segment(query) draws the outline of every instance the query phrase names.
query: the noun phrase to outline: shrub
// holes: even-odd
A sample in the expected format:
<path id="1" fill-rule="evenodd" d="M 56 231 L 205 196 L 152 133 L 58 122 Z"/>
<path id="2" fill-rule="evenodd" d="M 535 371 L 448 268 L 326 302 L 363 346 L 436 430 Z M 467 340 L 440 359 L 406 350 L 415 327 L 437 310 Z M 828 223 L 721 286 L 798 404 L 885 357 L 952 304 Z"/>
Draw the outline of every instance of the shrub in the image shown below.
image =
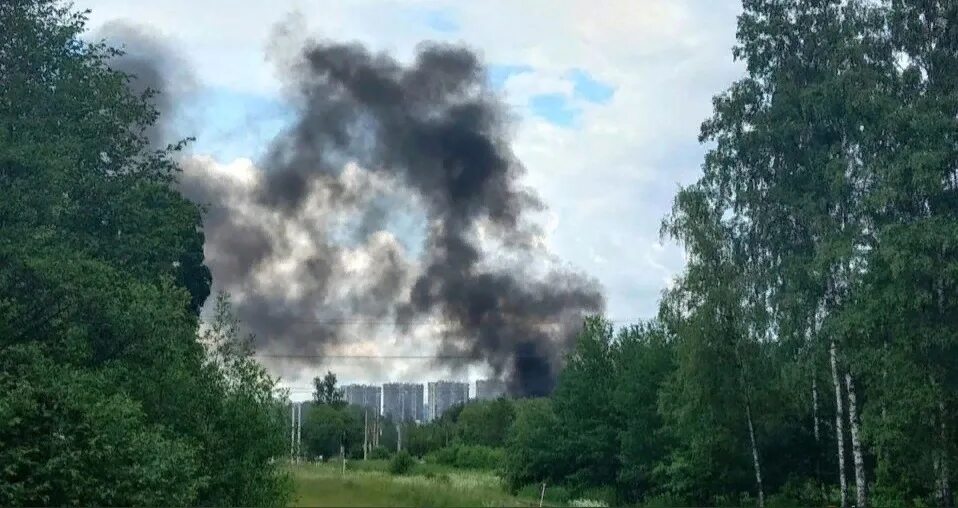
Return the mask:
<path id="1" fill-rule="evenodd" d="M 431 463 L 454 466 L 456 461 L 456 446 L 452 446 L 450 447 L 443 447 L 431 453 L 426 456 L 426 461 Z"/>
<path id="2" fill-rule="evenodd" d="M 389 473 L 396 475 L 407 474 L 414 464 L 414 460 L 410 454 L 404 450 L 395 454 L 390 461 L 389 468 Z"/>
<path id="3" fill-rule="evenodd" d="M 501 466 L 504 460 L 504 453 L 502 449 L 494 448 L 478 445 L 462 446 L 457 447 L 454 466 L 461 468 L 480 469 L 495 469 Z"/>
<path id="4" fill-rule="evenodd" d="M 502 465 L 505 455 L 502 449 L 478 445 L 455 445 L 439 449 L 426 456 L 427 462 L 451 466 L 466 469 L 496 469 Z"/>
<path id="5" fill-rule="evenodd" d="M 379 460 L 390 459 L 394 453 L 389 449 L 382 446 L 371 449 L 369 458 L 375 460 Z"/>

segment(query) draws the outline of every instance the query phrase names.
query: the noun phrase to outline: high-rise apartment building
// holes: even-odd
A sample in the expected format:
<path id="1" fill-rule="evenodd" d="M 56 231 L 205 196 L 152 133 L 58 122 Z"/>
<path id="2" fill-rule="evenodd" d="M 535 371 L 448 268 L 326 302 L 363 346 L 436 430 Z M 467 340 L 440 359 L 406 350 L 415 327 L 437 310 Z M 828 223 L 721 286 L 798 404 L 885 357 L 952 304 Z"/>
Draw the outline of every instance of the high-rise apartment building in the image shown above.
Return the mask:
<path id="1" fill-rule="evenodd" d="M 348 404 L 359 406 L 369 410 L 370 414 L 379 415 L 381 411 L 382 389 L 380 386 L 370 385 L 347 385 L 343 387 L 345 399 Z"/>
<path id="2" fill-rule="evenodd" d="M 468 383 L 445 381 L 438 381 L 428 383 L 428 399 L 426 420 L 431 421 L 437 419 L 447 410 L 453 406 L 459 404 L 465 404 L 468 400 Z"/>
<path id="3" fill-rule="evenodd" d="M 506 386 L 504 382 L 498 379 L 476 380 L 476 398 L 479 400 L 492 400 L 500 397 L 506 394 Z"/>
<path id="4" fill-rule="evenodd" d="M 422 384 L 406 383 L 385 383 L 382 388 L 383 414 L 392 418 L 393 421 L 424 421 L 425 417 L 423 396 L 424 388 Z"/>

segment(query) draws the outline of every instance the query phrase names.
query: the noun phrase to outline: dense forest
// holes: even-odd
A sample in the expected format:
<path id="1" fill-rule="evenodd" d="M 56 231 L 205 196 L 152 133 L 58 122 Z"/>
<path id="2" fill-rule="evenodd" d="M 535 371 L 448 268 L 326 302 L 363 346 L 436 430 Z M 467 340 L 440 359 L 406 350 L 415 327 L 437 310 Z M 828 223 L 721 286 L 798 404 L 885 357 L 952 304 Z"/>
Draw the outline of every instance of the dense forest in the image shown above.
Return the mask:
<path id="1" fill-rule="evenodd" d="M 210 294 L 211 276 L 204 264 L 201 210 L 178 193 L 172 185 L 179 170 L 175 155 L 183 143 L 155 151 L 145 135 L 158 117 L 149 92 L 134 96 L 127 85 L 131 77 L 110 69 L 108 62 L 119 53 L 103 44 L 81 42 L 86 15 L 49 0 L 0 2 L 0 487 L 0 506 L 97 505 L 283 505 L 288 497 L 287 478 L 276 459 L 285 453 L 283 405 L 273 395 L 274 382 L 251 357 L 250 340 L 239 332 L 226 295 L 217 297 L 213 317 L 201 326 L 198 312 Z"/>

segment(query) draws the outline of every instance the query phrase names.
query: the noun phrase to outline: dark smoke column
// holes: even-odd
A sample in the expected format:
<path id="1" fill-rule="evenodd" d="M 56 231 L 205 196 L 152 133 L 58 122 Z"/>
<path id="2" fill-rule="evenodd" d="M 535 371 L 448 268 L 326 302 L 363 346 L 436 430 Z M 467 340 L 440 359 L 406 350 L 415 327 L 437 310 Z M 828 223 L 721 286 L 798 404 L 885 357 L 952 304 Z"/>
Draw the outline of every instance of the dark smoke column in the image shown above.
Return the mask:
<path id="1" fill-rule="evenodd" d="M 414 63 L 405 67 L 386 55 L 372 55 L 362 46 L 311 42 L 304 48 L 301 59 L 287 71 L 298 94 L 300 108 L 297 123 L 274 143 L 268 161 L 270 179 L 262 189 L 261 200 L 294 214 L 303 201 L 310 183 L 337 174 L 345 161 L 355 161 L 369 171 L 389 173 L 408 188 L 424 206 L 430 226 L 422 273 L 413 286 L 409 301 L 399 303 L 396 314 L 400 329 L 407 329 L 413 321 L 433 316 L 449 322 L 440 347 L 443 355 L 464 358 L 443 361 L 464 364 L 485 359 L 509 384 L 511 391 L 520 395 L 536 395 L 551 392 L 563 352 L 567 351 L 586 314 L 602 312 L 605 302 L 595 281 L 575 273 L 556 271 L 536 277 L 523 270 L 489 268 L 478 240 L 478 228 L 511 252 L 542 257 L 533 248 L 536 229 L 525 221 L 525 211 L 542 209 L 536 196 L 516 183 L 524 170 L 512 152 L 506 132 L 505 108 L 488 88 L 484 67 L 473 52 L 460 47 L 430 44 L 420 46 Z"/>

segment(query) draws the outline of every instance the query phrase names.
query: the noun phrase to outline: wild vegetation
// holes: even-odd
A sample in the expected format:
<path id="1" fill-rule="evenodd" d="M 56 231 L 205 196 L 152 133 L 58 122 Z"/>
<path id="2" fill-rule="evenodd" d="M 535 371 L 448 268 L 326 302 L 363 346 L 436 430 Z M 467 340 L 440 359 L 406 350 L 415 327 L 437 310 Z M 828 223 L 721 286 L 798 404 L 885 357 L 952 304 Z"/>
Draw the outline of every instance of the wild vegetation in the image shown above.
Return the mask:
<path id="1" fill-rule="evenodd" d="M 138 97 L 128 90 L 128 76 L 108 68 L 117 51 L 103 44 L 81 42 L 86 15 L 49 0 L 0 2 L 0 292 L 0 505 L 283 505 L 290 489 L 287 478 L 276 459 L 285 451 L 282 406 L 273 396 L 274 382 L 252 358 L 248 340 L 239 333 L 226 296 L 218 297 L 211 321 L 202 324 L 197 314 L 210 293 L 211 276 L 204 265 L 200 210 L 172 187 L 178 171 L 175 155 L 184 143 L 154 151 L 145 134 L 157 119 L 150 92 Z"/>
<path id="2" fill-rule="evenodd" d="M 731 504 L 954 505 L 956 402 L 958 391 L 958 310 L 953 295 L 958 287 L 958 36 L 958 6 L 952 2 L 791 1 L 745 0 L 734 55 L 746 65 L 746 75 L 714 99 L 714 113 L 702 126 L 701 140 L 710 147 L 697 182 L 679 191 L 662 232 L 685 246 L 688 261 L 684 272 L 665 293 L 656 320 L 616 332 L 601 318 L 588 322 L 551 398 L 525 407 L 510 431 L 506 476 L 515 485 L 537 480 L 567 484 L 573 489 L 610 488 L 619 502 L 708 505 Z"/>

